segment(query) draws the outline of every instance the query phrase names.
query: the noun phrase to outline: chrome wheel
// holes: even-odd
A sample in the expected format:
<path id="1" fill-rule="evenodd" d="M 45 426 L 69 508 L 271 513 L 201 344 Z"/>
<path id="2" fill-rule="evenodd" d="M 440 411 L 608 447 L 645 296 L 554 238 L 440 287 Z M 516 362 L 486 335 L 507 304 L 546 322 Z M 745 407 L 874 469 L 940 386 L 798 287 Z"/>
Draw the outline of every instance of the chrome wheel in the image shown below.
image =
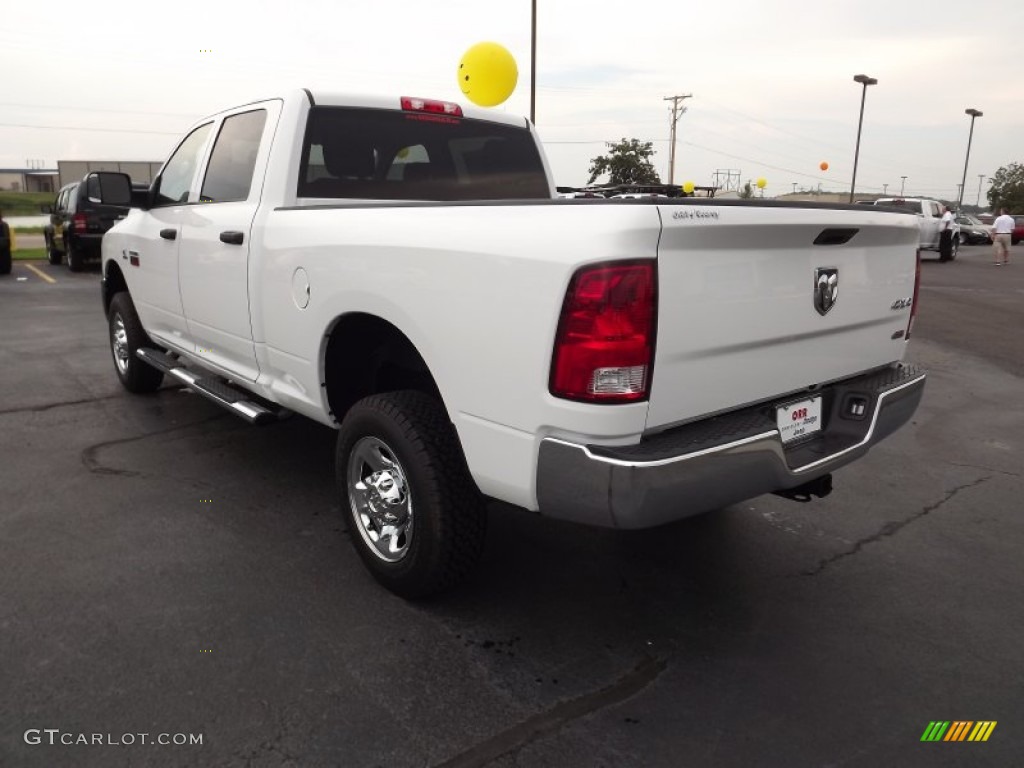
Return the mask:
<path id="1" fill-rule="evenodd" d="M 112 350 L 115 364 L 119 373 L 123 376 L 127 374 L 130 361 L 130 354 L 126 328 L 120 313 L 115 313 L 113 320 L 113 326 L 111 336 Z"/>
<path id="2" fill-rule="evenodd" d="M 386 443 L 375 437 L 366 436 L 358 440 L 349 454 L 347 472 L 347 488 L 350 506 L 360 535 L 373 553 L 382 560 L 391 563 L 398 562 L 407 554 L 413 533 L 413 512 L 412 499 L 405 472 L 394 453 Z"/>

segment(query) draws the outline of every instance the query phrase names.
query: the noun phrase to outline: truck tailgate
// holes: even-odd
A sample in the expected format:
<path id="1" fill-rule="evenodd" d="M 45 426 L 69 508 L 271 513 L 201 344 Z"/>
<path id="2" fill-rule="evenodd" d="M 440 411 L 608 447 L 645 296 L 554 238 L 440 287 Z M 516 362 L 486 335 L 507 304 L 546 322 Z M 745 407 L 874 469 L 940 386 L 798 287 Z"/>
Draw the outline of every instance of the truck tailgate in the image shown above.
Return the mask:
<path id="1" fill-rule="evenodd" d="M 657 342 L 647 429 L 658 429 L 744 405 L 783 397 L 902 359 L 915 279 L 918 227 L 913 217 L 841 208 L 705 204 L 659 205 L 663 229 L 658 251 L 659 295 Z M 817 278 L 831 278 L 835 269 L 835 302 L 828 308 L 815 304 Z"/>

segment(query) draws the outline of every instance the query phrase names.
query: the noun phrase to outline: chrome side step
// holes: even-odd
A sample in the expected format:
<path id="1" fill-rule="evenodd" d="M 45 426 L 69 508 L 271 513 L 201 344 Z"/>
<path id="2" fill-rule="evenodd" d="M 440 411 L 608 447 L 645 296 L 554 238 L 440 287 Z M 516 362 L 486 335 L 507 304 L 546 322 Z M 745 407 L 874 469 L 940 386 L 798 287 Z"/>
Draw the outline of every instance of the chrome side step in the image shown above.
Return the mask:
<path id="1" fill-rule="evenodd" d="M 278 420 L 278 413 L 250 399 L 248 393 L 212 376 L 200 376 L 186 368 L 177 360 L 157 350 L 149 348 L 138 348 L 136 352 L 137 357 L 149 365 L 173 377 L 203 396 L 255 425 L 264 425 Z"/>

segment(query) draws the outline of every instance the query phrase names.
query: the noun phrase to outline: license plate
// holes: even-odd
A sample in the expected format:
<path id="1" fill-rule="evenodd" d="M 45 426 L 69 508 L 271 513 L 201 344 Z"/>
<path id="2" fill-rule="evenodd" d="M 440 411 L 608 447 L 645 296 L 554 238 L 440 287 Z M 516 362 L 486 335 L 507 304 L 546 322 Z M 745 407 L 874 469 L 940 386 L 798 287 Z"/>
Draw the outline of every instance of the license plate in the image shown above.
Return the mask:
<path id="1" fill-rule="evenodd" d="M 819 396 L 779 406 L 776 413 L 778 429 L 783 443 L 787 443 L 820 431 L 821 427 L 821 418 L 822 398 Z"/>

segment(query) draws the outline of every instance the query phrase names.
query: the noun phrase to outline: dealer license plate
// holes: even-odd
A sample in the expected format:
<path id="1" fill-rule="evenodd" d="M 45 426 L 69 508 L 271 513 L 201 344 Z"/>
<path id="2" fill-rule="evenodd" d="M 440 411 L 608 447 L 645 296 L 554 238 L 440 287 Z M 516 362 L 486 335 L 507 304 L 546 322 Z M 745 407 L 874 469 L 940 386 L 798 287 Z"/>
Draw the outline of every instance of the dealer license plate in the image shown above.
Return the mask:
<path id="1" fill-rule="evenodd" d="M 819 396 L 791 403 L 778 407 L 776 413 L 778 429 L 783 443 L 787 443 L 820 431 L 821 427 L 821 420 L 822 398 Z"/>

